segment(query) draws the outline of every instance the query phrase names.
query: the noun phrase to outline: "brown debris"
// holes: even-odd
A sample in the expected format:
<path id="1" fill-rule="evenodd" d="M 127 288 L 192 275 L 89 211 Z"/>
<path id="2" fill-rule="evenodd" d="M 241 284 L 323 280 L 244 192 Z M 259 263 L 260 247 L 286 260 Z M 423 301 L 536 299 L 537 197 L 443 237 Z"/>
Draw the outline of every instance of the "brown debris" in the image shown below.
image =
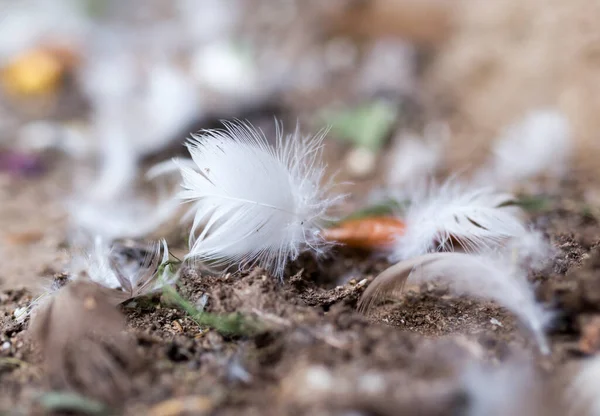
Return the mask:
<path id="1" fill-rule="evenodd" d="M 405 229 L 405 225 L 403 221 L 395 217 L 387 216 L 380 216 L 347 220 L 333 227 L 323 230 L 322 235 L 327 241 L 338 242 L 350 247 L 373 250 L 382 249 L 391 246 L 396 240 L 398 236 L 404 234 Z"/>
<path id="2" fill-rule="evenodd" d="M 452 2 L 443 0 L 346 0 L 341 2 L 324 2 L 328 14 L 330 27 L 333 27 L 335 32 L 346 34 L 371 37 L 394 36 L 405 38 L 416 43 L 429 45 L 439 43 L 448 37 L 452 28 Z"/>
<path id="3" fill-rule="evenodd" d="M 125 327 L 124 317 L 107 298 L 106 291 L 95 283 L 78 281 L 69 284 L 51 296 L 52 297 L 35 311 L 29 330 L 33 339 L 41 348 L 49 384 L 52 388 L 75 390 L 82 394 L 113 403 L 122 401 L 130 388 L 129 374 L 137 360 L 135 351 L 128 336 L 124 333 Z"/>
<path id="4" fill-rule="evenodd" d="M 584 324 L 581 331 L 582 333 L 581 337 L 579 341 L 579 348 L 583 353 L 588 354 L 593 354 L 600 351 L 600 316 L 595 316 Z"/>
<path id="5" fill-rule="evenodd" d="M 149 412 L 151 416 L 175 416 L 189 414 L 201 415 L 206 414 L 213 410 L 215 403 L 209 398 L 201 396 L 194 396 L 192 397 L 188 397 L 169 399 L 158 404 L 152 407 Z"/>
<path id="6" fill-rule="evenodd" d="M 39 242 L 44 236 L 42 232 L 38 230 L 30 230 L 28 231 L 24 231 L 20 232 L 10 233 L 5 236 L 5 241 L 10 244 L 17 245 L 27 245 Z"/>

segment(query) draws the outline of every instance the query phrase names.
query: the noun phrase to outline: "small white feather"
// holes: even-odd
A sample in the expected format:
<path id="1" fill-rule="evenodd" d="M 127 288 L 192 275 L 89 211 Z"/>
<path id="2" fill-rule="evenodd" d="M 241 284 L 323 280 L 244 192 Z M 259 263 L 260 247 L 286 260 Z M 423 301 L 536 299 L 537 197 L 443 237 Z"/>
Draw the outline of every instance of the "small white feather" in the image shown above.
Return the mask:
<path id="1" fill-rule="evenodd" d="M 513 206 L 505 206 L 513 200 L 513 195 L 497 192 L 488 188 L 467 189 L 452 181 L 448 181 L 442 186 L 422 187 L 410 197 L 411 203 L 405 216 L 406 230 L 404 235 L 398 237 L 392 257 L 398 260 L 407 259 L 430 252 L 452 249 L 455 241 L 467 252 L 478 252 L 494 247 L 510 238 L 522 236 L 527 231 L 519 215 L 519 210 Z"/>
<path id="2" fill-rule="evenodd" d="M 525 357 L 512 358 L 496 367 L 474 363 L 468 367 L 464 373 L 462 382 L 468 398 L 466 416 L 504 416 L 508 415 L 549 416 L 557 416 L 563 414 L 557 408 L 559 401 L 547 396 L 549 392 L 546 382 L 535 369 L 531 357 Z"/>
<path id="3" fill-rule="evenodd" d="M 450 284 L 451 291 L 459 295 L 466 295 L 494 301 L 512 312 L 530 329 L 543 353 L 550 353 L 544 334 L 544 329 L 550 318 L 548 311 L 536 301 L 532 288 L 528 282 L 526 272 L 506 255 L 499 253 L 489 253 L 476 255 L 461 253 L 432 253 L 395 264 L 379 275 L 371 284 L 361 299 L 361 308 L 367 308 L 385 293 L 393 294 L 402 289 L 407 279 L 417 282 L 427 282 L 439 279 Z"/>
<path id="4" fill-rule="evenodd" d="M 493 158 L 476 178 L 481 183 L 491 183 L 509 187 L 517 185 L 522 181 L 540 176 L 561 177 L 567 171 L 569 161 L 573 151 L 573 142 L 570 124 L 567 118 L 560 112 L 553 110 L 535 110 L 526 115 L 522 121 L 507 128 L 503 134 L 496 142 L 493 148 Z"/>
<path id="5" fill-rule="evenodd" d="M 129 51 L 113 46 L 115 50 L 104 59 L 90 60 L 80 75 L 82 86 L 92 105 L 92 114 L 93 134 L 99 144 L 100 167 L 98 177 L 92 189 L 91 193 L 94 198 L 107 200 L 119 198 L 132 184 L 138 172 L 140 159 L 144 156 L 159 151 L 176 139 L 181 130 L 202 114 L 202 107 L 194 82 L 188 75 L 171 63 L 160 60 L 153 63 L 149 71 L 141 71 Z"/>
<path id="6" fill-rule="evenodd" d="M 68 207 L 72 224 L 76 230 L 80 230 L 90 235 L 99 235 L 108 241 L 125 238 L 141 238 L 147 236 L 176 216 L 181 206 L 181 202 L 174 197 L 167 197 L 156 202 L 152 202 L 129 196 L 124 196 L 121 200 L 109 201 L 100 201 L 89 199 L 71 201 Z"/>
<path id="7" fill-rule="evenodd" d="M 447 142 L 449 135 L 448 125 L 435 123 L 427 126 L 424 133 L 423 137 L 410 134 L 405 134 L 397 138 L 398 144 L 392 149 L 392 153 L 389 162 L 389 168 L 387 172 L 387 183 L 391 186 L 399 186 L 413 183 L 433 175 L 438 167 L 443 157 L 444 143 Z"/>
<path id="8" fill-rule="evenodd" d="M 278 123 L 276 148 L 271 147 L 262 132 L 245 123 L 225 123 L 225 129 L 204 131 L 190 140 L 187 146 L 197 169 L 181 164 L 184 190 L 179 194 L 182 199 L 194 203 L 192 210 L 194 217 L 190 238 L 190 252 L 187 256 L 223 265 L 237 263 L 243 270 L 255 264 L 269 270 L 278 277 L 282 276 L 286 262 L 297 257 L 302 250 L 309 248 L 319 252 L 324 243 L 319 233 L 329 207 L 337 201 L 339 197 L 327 198 L 326 193 L 330 185 L 321 186 L 324 170 L 320 157 L 324 132 L 313 138 L 300 136 L 297 128 L 293 135 L 284 136 Z"/>
<path id="9" fill-rule="evenodd" d="M 600 416 L 600 355 L 595 356 L 581 361 L 579 369 L 569 386 L 566 393 L 566 399 L 569 409 L 568 416 Z"/>
<path id="10" fill-rule="evenodd" d="M 69 268 L 70 278 L 74 280 L 79 279 L 88 279 L 106 288 L 114 301 L 120 303 L 135 297 L 151 294 L 174 282 L 177 278 L 177 274 L 170 274 L 165 266 L 161 271 L 159 265 L 166 265 L 169 259 L 169 253 L 167 244 L 165 240 L 150 247 L 144 259 L 129 259 L 117 250 L 101 237 L 96 236 L 93 243 L 93 248 L 79 255 L 74 257 Z"/>

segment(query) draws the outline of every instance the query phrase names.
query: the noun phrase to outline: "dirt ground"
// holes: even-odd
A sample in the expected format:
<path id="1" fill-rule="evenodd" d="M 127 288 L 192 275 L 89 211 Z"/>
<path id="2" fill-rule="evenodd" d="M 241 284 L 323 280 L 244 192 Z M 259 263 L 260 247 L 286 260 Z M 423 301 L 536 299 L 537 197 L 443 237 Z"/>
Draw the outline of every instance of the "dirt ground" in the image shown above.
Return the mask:
<path id="1" fill-rule="evenodd" d="M 470 399 L 462 380 L 464 369 L 474 363 L 498 365 L 529 355 L 538 370 L 548 378 L 560 380 L 571 365 L 585 355 L 580 344 L 583 327 L 600 313 L 600 284 L 596 278 L 600 260 L 600 224 L 581 197 L 585 184 L 572 178 L 552 195 L 544 195 L 544 206 L 530 213 L 532 222 L 549 237 L 558 253 L 548 269 L 531 277 L 539 298 L 559 310 L 549 335 L 552 348 L 551 356 L 540 356 L 530 338 L 510 314 L 494 304 L 454 297 L 441 287 L 411 287 L 401 299 L 385 302 L 366 316 L 356 312 L 357 300 L 370 280 L 386 266 L 386 260 L 339 248 L 319 260 L 307 255 L 291 266 L 283 283 L 257 269 L 245 275 L 229 274 L 217 278 L 189 268 L 182 277 L 182 294 L 195 302 L 207 294 L 206 311 L 218 313 L 240 312 L 266 323 L 266 330 L 258 335 L 225 336 L 197 325 L 187 314 L 159 297 L 126 303 L 122 308 L 134 337 L 140 365 L 133 369 L 133 389 L 124 400 L 124 414 L 184 414 L 182 409 L 188 409 L 190 414 L 324 414 L 394 415 L 399 414 L 463 414 Z M 33 222 L 24 207 L 3 235 L 14 248 L 20 269 L 11 269 L 25 277 L 58 275 L 64 258 L 59 219 L 48 184 L 63 177 L 58 163 L 55 171 L 42 178 L 3 184 L 4 191 L 14 196 L 14 206 L 4 203 L 1 218 L 6 218 L 20 206 L 31 207 L 44 214 L 45 228 Z M 26 334 L 27 322 L 16 322 L 13 312 L 33 299 L 31 293 L 23 289 L 2 292 L 0 369 L 2 382 L 0 406 L 8 414 L 44 413 L 38 399 L 46 389 L 38 355 Z M 16 233 L 21 223 L 42 233 Z"/>
<path id="2" fill-rule="evenodd" d="M 600 205 L 594 192 L 599 187 L 591 172 L 596 158 L 581 152 L 581 161 L 595 159 L 584 168 L 576 165 L 562 182 L 532 196 L 542 202 L 528 211 L 531 223 L 548 237 L 557 253 L 548 268 L 529 277 L 539 299 L 557 311 L 548 335 L 552 354 L 540 354 L 532 339 L 509 312 L 492 303 L 452 296 L 445 288 L 433 285 L 411 286 L 400 299 L 390 299 L 365 315 L 357 312 L 357 301 L 371 280 L 388 265 L 385 259 L 337 247 L 319 259 L 306 255 L 290 266 L 283 283 L 259 270 L 217 276 L 187 268 L 181 279 L 181 294 L 207 311 L 221 314 L 238 312 L 255 319 L 264 326 L 259 333 L 227 336 L 201 326 L 162 296 L 131 301 L 121 306 L 139 360 L 134 368 L 123 370 L 132 376 L 132 391 L 103 409 L 86 413 L 132 415 L 218 414 L 219 415 L 464 415 L 473 402 L 465 370 L 480 367 L 502 368 L 522 361 L 532 364 L 533 370 L 542 379 L 538 410 L 511 414 L 562 414 L 554 388 L 565 383 L 577 363 L 600 349 L 600 332 L 593 337 L 593 328 L 600 328 Z M 513 0 L 495 13 L 468 7 L 478 1 L 463 1 L 469 11 L 461 16 L 458 35 L 434 54 L 424 80 L 426 81 L 424 106 L 448 117 L 457 144 L 449 150 L 450 166 L 459 165 L 474 154 L 475 149 L 532 106 L 558 103 L 561 110 L 574 119 L 577 143 L 594 149 L 598 106 L 581 106 L 591 94 L 587 89 L 598 75 L 597 42 L 584 32 L 588 20 L 574 11 L 586 7 L 530 0 L 522 11 Z M 47 284 L 59 278 L 68 259 L 65 200 L 70 195 L 71 167 L 64 155 L 44 154 L 47 171 L 41 177 L 23 178 L 0 175 L 0 282 L 29 286 L 32 281 Z M 48 391 L 39 354 L 27 334 L 28 320 L 14 319 L 35 296 L 32 290 L 16 288 L 0 292 L 0 415 L 46 414 L 49 405 L 42 400 Z M 556 13 L 565 25 L 581 26 L 582 31 L 569 31 L 562 49 L 572 51 L 573 59 L 554 53 L 553 26 Z M 547 45 L 535 59 L 521 61 L 537 43 Z M 541 24 L 529 29 L 530 17 L 543 8 Z M 535 80 L 525 99 L 516 93 Z M 356 192 L 348 203 L 367 198 L 366 192 Z M 538 79 L 536 68 L 553 68 Z M 171 247 L 174 252 L 185 250 L 183 243 Z M 358 183 L 355 189 L 368 189 L 368 183 Z M 488 45 L 497 42 L 503 47 L 497 50 Z M 441 95 L 445 100 L 432 104 Z"/>

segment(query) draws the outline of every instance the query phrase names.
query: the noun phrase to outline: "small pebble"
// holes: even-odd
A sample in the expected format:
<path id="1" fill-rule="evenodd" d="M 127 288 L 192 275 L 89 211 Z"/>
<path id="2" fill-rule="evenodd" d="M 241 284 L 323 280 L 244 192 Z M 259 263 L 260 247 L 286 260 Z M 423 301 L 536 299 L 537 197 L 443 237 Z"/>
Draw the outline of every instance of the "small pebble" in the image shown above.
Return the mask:
<path id="1" fill-rule="evenodd" d="M 19 322 L 23 320 L 25 318 L 27 309 L 26 307 L 22 307 L 15 309 L 15 311 L 13 313 L 13 317 Z"/>
<path id="2" fill-rule="evenodd" d="M 490 321 L 491 324 L 498 326 L 503 327 L 502 323 L 496 319 L 495 318 L 491 318 Z"/>
<path id="3" fill-rule="evenodd" d="M 346 157 L 345 163 L 348 171 L 352 176 L 359 178 L 367 177 L 375 171 L 377 160 L 377 155 L 373 152 L 367 149 L 361 148 L 356 148 L 351 150 Z"/>
<path id="4" fill-rule="evenodd" d="M 316 391 L 326 391 L 333 388 L 333 378 L 331 374 L 325 367 L 319 366 L 313 366 L 306 370 L 305 377 L 305 381 L 308 386 L 312 389 Z"/>
<path id="5" fill-rule="evenodd" d="M 384 379 L 380 374 L 372 373 L 367 373 L 358 379 L 358 385 L 359 389 L 368 394 L 381 394 L 385 388 L 386 384 Z"/>

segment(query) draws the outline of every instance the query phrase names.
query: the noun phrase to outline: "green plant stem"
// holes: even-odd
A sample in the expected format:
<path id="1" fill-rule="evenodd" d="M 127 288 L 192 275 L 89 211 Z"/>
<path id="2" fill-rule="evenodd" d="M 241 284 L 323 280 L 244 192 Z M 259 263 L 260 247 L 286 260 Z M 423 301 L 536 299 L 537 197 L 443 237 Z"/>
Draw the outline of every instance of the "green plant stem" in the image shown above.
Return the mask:
<path id="1" fill-rule="evenodd" d="M 177 305 L 189 315 L 198 325 L 211 328 L 223 335 L 231 336 L 234 335 L 241 335 L 250 336 L 261 332 L 265 329 L 257 320 L 247 317 L 240 313 L 223 314 L 224 315 L 198 311 L 194 305 L 184 298 L 172 287 L 166 286 L 163 293 L 167 299 Z"/>

